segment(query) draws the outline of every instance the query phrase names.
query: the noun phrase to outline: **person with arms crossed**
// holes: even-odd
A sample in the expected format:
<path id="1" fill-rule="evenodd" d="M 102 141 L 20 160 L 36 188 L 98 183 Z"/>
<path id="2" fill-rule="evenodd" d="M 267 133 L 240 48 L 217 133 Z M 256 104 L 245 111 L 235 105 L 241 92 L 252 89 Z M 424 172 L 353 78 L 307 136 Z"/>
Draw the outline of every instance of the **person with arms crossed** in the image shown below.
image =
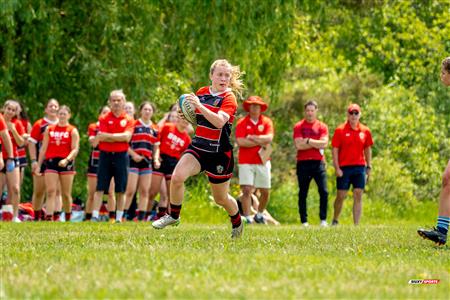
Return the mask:
<path id="1" fill-rule="evenodd" d="M 259 203 L 257 211 L 253 219 L 256 223 L 267 224 L 263 214 L 268 204 L 271 185 L 271 161 L 267 157 L 264 162 L 260 154 L 261 151 L 267 151 L 273 139 L 274 133 L 273 123 L 270 118 L 261 114 L 267 110 L 268 106 L 259 96 L 251 96 L 243 102 L 244 110 L 249 114 L 237 121 L 236 130 L 236 140 L 239 147 L 238 161 L 239 173 L 239 183 L 241 187 L 242 194 L 241 198 L 242 208 L 247 222 L 251 223 L 252 221 L 249 217 L 251 211 L 252 195 L 255 189 L 259 189 L 260 193 Z"/>
<path id="2" fill-rule="evenodd" d="M 318 105 L 316 101 L 310 100 L 304 106 L 305 118 L 297 123 L 294 127 L 293 133 L 294 143 L 297 150 L 297 163 L 296 168 L 299 188 L 298 199 L 298 206 L 301 223 L 305 226 L 309 226 L 307 211 L 307 196 L 311 180 L 314 179 L 318 187 L 318 191 L 320 196 L 320 205 L 319 216 L 321 221 L 320 226 L 328 226 L 326 219 L 327 219 L 328 196 L 326 166 L 324 156 L 324 150 L 328 144 L 328 129 L 327 125 L 317 119 Z"/>
<path id="3" fill-rule="evenodd" d="M 344 200 L 351 185 L 353 185 L 353 196 L 354 200 L 353 209 L 353 220 L 355 225 L 359 224 L 362 211 L 362 195 L 371 170 L 371 147 L 373 144 L 372 136 L 368 127 L 360 123 L 361 110 L 358 104 L 350 104 L 347 110 L 347 121 L 336 128 L 332 140 L 332 157 L 337 179 L 336 183 L 337 193 L 334 205 L 334 215 L 332 225 L 337 225 L 342 208 Z"/>
<path id="4" fill-rule="evenodd" d="M 161 229 L 169 225 L 178 225 L 180 221 L 180 214 L 184 193 L 184 182 L 190 177 L 204 171 L 208 177 L 215 202 L 226 210 L 231 219 L 232 229 L 231 238 L 239 238 L 242 234 L 243 226 L 236 201 L 228 195 L 230 182 L 234 165 L 232 146 L 230 139 L 232 125 L 237 109 L 237 102 L 233 91 L 240 93 L 242 89 L 242 83 L 240 79 L 241 73 L 238 66 L 232 66 L 227 60 L 221 59 L 215 61 L 211 66 L 209 74 L 211 81 L 211 86 L 206 86 L 199 89 L 196 94 L 190 94 L 185 97 L 195 108 L 197 123 L 196 131 L 191 143 L 177 164 L 171 179 L 170 194 L 170 214 L 163 217 L 152 223 L 153 228 Z"/>
<path id="5" fill-rule="evenodd" d="M 94 196 L 94 209 L 92 215 L 93 220 L 98 220 L 100 207 L 104 192 L 109 190 L 111 179 L 114 178 L 115 186 L 117 211 L 116 212 L 116 221 L 121 222 L 125 203 L 125 192 L 127 184 L 128 170 L 128 154 L 129 144 L 133 131 L 133 121 L 126 113 L 124 109 L 126 97 L 122 90 L 114 90 L 110 93 L 109 102 L 110 112 L 99 118 L 99 131 L 94 140 L 94 144 L 98 144 L 100 151 L 97 179 L 97 187 Z"/>
<path id="6" fill-rule="evenodd" d="M 417 231 L 420 236 L 424 238 L 432 241 L 439 245 L 445 245 L 447 237 L 450 220 L 450 160 L 449 160 L 442 176 L 442 186 L 440 194 L 437 224 L 435 228 L 430 230 L 424 229 L 420 229 Z M 445 86 L 450 87 L 450 57 L 448 57 L 443 60 L 441 70 L 441 81 Z"/>
<path id="7" fill-rule="evenodd" d="M 88 129 L 88 136 L 89 142 L 92 148 L 89 158 L 87 174 L 87 188 L 88 192 L 85 211 L 86 213 L 85 217 L 85 221 L 89 221 L 92 219 L 92 215 L 94 198 L 95 190 L 96 192 L 97 181 L 98 163 L 100 152 L 98 148 L 98 142 L 95 141 L 95 137 L 98 133 L 99 129 L 99 121 L 89 124 Z M 108 200 L 107 205 L 109 213 L 110 212 L 114 211 L 113 217 L 115 217 L 115 208 L 116 204 L 114 192 L 114 180 L 112 179 L 110 183 L 109 191 L 104 191 L 108 193 Z M 111 111 L 109 106 L 103 106 L 99 112 L 100 117 L 105 115 Z"/>

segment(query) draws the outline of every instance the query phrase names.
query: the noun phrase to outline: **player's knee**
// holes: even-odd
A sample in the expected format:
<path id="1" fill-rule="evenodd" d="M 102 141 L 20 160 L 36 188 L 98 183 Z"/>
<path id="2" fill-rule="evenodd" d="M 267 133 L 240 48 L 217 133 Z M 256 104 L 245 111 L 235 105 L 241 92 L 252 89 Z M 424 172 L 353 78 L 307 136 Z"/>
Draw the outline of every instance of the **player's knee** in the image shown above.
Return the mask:
<path id="1" fill-rule="evenodd" d="M 171 179 L 171 185 L 178 186 L 182 185 L 183 183 L 184 185 L 185 177 L 178 173 L 174 173 Z"/>
<path id="2" fill-rule="evenodd" d="M 232 201 L 227 197 L 229 196 L 226 196 L 222 197 L 217 197 L 214 199 L 217 204 L 221 206 L 224 206 L 228 201 Z"/>

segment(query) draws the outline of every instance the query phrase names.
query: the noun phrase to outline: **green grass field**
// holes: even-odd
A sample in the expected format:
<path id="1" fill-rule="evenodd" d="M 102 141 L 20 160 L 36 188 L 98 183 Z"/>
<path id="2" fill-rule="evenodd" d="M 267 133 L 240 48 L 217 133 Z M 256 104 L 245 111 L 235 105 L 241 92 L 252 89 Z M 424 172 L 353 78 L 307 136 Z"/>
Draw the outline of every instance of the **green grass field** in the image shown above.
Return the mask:
<path id="1" fill-rule="evenodd" d="M 230 231 L 228 225 L 208 225 L 182 224 L 177 228 L 169 228 L 158 231 L 145 224 L 129 223 L 112 225 L 96 223 L 71 224 L 61 223 L 26 223 L 21 224 L 1 223 L 1 299 L 34 298 L 54 299 L 67 298 L 118 298 L 267 299 L 330 298 L 397 298 L 448 299 L 449 294 L 450 250 L 448 246 L 438 247 L 417 237 L 415 225 L 363 225 L 359 227 L 344 225 L 334 228 L 287 226 L 274 227 L 262 226 L 246 226 L 243 238 L 236 241 L 229 239 Z M 409 279 L 440 279 L 440 283 L 433 285 L 408 285 Z"/>

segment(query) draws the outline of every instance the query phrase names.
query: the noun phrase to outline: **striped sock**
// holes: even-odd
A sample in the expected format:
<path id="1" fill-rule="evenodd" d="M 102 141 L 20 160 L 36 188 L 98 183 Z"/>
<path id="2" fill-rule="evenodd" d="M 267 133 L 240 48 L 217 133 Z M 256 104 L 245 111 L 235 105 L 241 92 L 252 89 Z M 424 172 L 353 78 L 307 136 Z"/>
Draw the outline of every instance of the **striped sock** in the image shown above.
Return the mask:
<path id="1" fill-rule="evenodd" d="M 437 222 L 437 230 L 446 235 L 447 235 L 448 230 L 450 221 L 450 217 L 440 216 L 439 215 Z"/>
<path id="2" fill-rule="evenodd" d="M 179 217 L 182 205 L 178 205 L 170 204 L 171 210 L 170 216 L 171 215 L 173 219 L 178 219 Z"/>
<path id="3" fill-rule="evenodd" d="M 238 213 L 233 216 L 230 215 L 230 219 L 232 224 L 232 228 L 236 228 L 240 226 L 241 224 L 241 217 L 239 212 L 236 212 Z"/>
<path id="4" fill-rule="evenodd" d="M 160 207 L 159 206 L 157 215 L 159 218 L 163 216 L 167 213 L 167 207 Z"/>

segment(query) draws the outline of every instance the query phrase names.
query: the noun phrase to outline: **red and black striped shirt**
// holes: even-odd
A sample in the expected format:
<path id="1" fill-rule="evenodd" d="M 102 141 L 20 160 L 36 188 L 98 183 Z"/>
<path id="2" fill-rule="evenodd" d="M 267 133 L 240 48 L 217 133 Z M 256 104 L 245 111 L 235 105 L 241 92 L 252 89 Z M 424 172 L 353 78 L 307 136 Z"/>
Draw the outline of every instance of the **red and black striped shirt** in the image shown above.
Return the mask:
<path id="1" fill-rule="evenodd" d="M 215 153 L 228 151 L 233 148 L 230 138 L 232 124 L 234 120 L 237 109 L 237 102 L 234 94 L 229 90 L 216 94 L 212 93 L 209 86 L 207 86 L 199 89 L 196 94 L 205 107 L 215 113 L 223 112 L 229 116 L 229 119 L 225 125 L 221 128 L 217 128 L 208 121 L 199 110 L 196 110 L 197 126 L 192 142 L 192 146 L 201 150 Z"/>

